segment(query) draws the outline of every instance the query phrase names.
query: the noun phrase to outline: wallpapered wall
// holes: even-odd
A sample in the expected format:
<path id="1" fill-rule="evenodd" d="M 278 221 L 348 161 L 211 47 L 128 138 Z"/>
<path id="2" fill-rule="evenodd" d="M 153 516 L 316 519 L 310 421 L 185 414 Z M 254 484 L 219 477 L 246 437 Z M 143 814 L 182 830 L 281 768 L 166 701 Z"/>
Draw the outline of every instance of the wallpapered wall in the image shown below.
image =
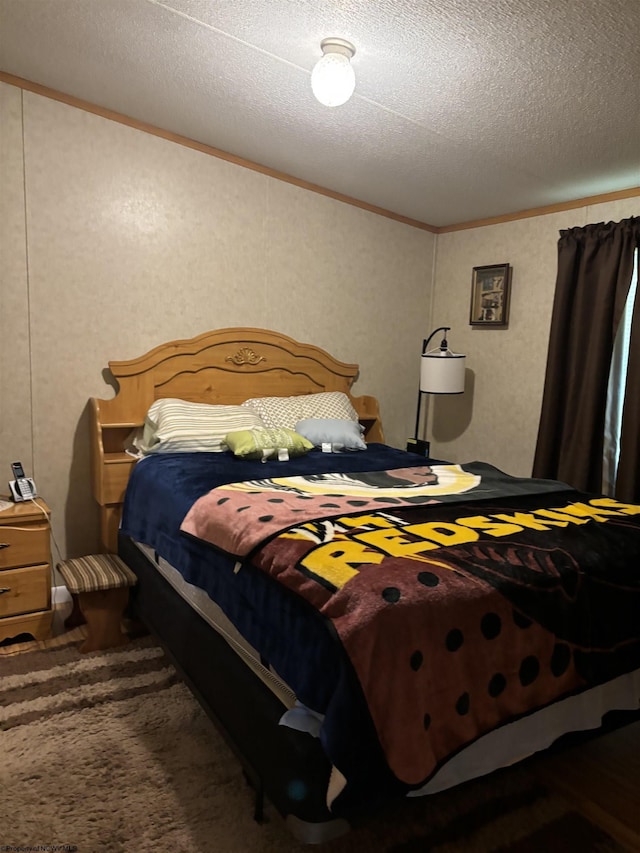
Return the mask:
<path id="1" fill-rule="evenodd" d="M 90 493 L 88 398 L 114 395 L 102 374 L 109 361 L 136 357 L 163 342 L 226 326 L 255 326 L 278 330 L 299 340 L 320 345 L 340 360 L 361 365 L 354 392 L 373 394 L 381 399 L 389 443 L 402 444 L 413 424 L 418 372 L 417 359 L 428 316 L 435 235 L 370 213 L 7 84 L 0 84 L 2 243 L 0 310 L 0 442 L 5 481 L 10 479 L 10 460 L 21 459 L 52 509 L 55 537 L 64 556 L 94 552 L 97 541 L 97 511 Z"/>
<path id="2" fill-rule="evenodd" d="M 429 430 L 434 455 L 461 462 L 483 459 L 516 476 L 531 476 L 544 382 L 549 332 L 557 268 L 557 245 L 560 229 L 604 221 L 617 221 L 640 213 L 640 198 L 631 198 L 489 226 L 438 235 L 432 326 L 450 325 L 449 344 L 453 350 L 466 353 L 466 390 L 463 396 L 431 398 L 429 406 Z M 511 301 L 508 328 L 469 326 L 472 267 L 477 266 L 508 263 L 512 266 Z"/>
<path id="3" fill-rule="evenodd" d="M 427 432 L 434 455 L 460 462 L 481 458 L 515 475 L 530 475 L 538 422 L 555 277 L 558 229 L 639 214 L 639 198 L 437 236 L 350 206 L 49 99 L 0 83 L 0 447 L 7 480 L 10 460 L 22 459 L 52 509 L 55 537 L 63 556 L 90 553 L 97 544 L 97 512 L 90 489 L 87 401 L 91 396 L 110 397 L 113 392 L 102 375 L 109 361 L 137 357 L 163 341 L 195 335 L 212 328 L 241 325 L 271 328 L 323 347 L 339 359 L 360 364 L 361 374 L 354 391 L 379 397 L 388 443 L 401 447 L 414 429 L 421 341 L 436 325 L 451 325 L 450 346 L 467 354 L 467 384 L 464 396 L 429 399 Z M 468 324 L 472 266 L 509 262 L 513 268 L 510 322 L 506 329 L 473 328 Z"/>

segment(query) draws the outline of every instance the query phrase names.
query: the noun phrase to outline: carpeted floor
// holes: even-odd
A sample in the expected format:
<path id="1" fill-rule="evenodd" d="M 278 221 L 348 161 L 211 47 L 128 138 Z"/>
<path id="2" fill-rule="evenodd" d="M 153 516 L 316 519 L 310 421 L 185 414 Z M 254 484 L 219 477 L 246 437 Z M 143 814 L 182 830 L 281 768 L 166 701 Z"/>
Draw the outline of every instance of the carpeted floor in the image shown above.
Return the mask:
<path id="1" fill-rule="evenodd" d="M 119 649 L 82 655 L 76 649 L 85 629 L 81 628 L 50 642 L 0 647 L 0 846 L 72 845 L 81 853 L 168 853 L 173 850 L 194 853 L 282 853 L 313 849 L 294 841 L 277 815 L 267 808 L 267 822 L 258 825 L 252 818 L 253 798 L 236 759 L 152 639 L 144 636 Z M 617 843 L 575 811 L 560 797 L 544 789 L 522 766 L 432 797 L 397 804 L 332 843 L 314 849 L 343 853 L 387 851 L 397 853 L 623 853 Z"/>

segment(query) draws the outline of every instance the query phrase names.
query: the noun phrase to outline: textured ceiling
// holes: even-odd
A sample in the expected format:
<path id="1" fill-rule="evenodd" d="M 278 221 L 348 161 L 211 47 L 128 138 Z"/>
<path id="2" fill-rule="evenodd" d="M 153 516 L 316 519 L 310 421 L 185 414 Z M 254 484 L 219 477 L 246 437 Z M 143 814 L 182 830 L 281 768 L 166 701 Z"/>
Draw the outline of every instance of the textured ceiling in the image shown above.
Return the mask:
<path id="1" fill-rule="evenodd" d="M 640 185 L 640 0 L 311 0 L 0 0 L 0 70 L 217 148 L 253 162 L 433 226 L 467 222 Z M 353 63 L 357 79 L 355 95 L 346 105 L 331 109 L 317 103 L 310 92 L 310 71 L 320 55 L 320 39 L 332 35 L 348 39 L 357 47 Z"/>

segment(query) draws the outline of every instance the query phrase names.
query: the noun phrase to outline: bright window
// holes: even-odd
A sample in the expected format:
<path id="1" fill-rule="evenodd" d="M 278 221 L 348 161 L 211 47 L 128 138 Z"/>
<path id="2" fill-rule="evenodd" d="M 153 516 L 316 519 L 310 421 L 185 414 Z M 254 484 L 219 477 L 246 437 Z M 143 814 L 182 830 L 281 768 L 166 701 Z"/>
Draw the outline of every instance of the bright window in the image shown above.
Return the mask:
<path id="1" fill-rule="evenodd" d="M 617 475 L 620 447 L 620 440 L 627 375 L 633 308 L 636 299 L 638 280 L 638 250 L 635 251 L 634 268 L 629 292 L 614 344 L 608 389 L 604 442 L 603 479 L 603 491 L 613 496 Z"/>

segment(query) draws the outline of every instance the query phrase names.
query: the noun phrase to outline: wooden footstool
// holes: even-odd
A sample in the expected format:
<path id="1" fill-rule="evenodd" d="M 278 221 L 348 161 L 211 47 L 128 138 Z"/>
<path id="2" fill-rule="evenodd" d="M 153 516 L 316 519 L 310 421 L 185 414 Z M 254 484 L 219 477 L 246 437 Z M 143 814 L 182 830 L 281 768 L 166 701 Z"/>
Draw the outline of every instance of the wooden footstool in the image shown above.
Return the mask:
<path id="1" fill-rule="evenodd" d="M 81 653 L 107 649 L 127 643 L 128 637 L 122 630 L 122 622 L 123 614 L 128 602 L 129 587 L 137 582 L 136 576 L 118 556 L 113 554 L 99 554 L 66 560 L 56 564 L 74 601 L 74 609 L 77 604 L 88 626 L 88 636 L 80 647 Z"/>

